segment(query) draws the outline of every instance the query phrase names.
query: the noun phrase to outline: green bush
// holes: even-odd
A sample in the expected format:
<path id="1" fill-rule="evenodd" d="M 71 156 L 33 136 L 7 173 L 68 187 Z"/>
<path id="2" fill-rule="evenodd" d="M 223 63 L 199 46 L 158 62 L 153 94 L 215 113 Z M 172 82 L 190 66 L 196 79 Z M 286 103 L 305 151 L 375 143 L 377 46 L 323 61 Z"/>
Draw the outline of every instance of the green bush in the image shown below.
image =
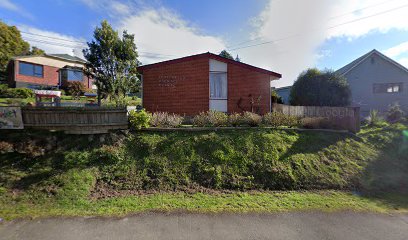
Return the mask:
<path id="1" fill-rule="evenodd" d="M 227 125 L 228 121 L 228 116 L 226 113 L 212 110 L 211 110 L 207 112 L 208 116 L 208 118 L 210 126 L 219 127 L 219 126 L 223 126 Z"/>
<path id="2" fill-rule="evenodd" d="M 243 118 L 241 114 L 237 113 L 234 113 L 228 116 L 228 123 L 232 126 L 234 127 L 239 126 L 242 124 L 243 120 Z"/>
<path id="3" fill-rule="evenodd" d="M 26 88 L 16 88 L 12 89 L 9 89 L 9 91 L 14 97 L 15 98 L 29 98 L 34 97 L 34 93 L 33 90 Z"/>
<path id="4" fill-rule="evenodd" d="M 156 112 L 152 114 L 152 117 L 150 121 L 150 125 L 156 127 L 172 128 L 179 127 L 182 123 L 184 118 L 181 116 L 176 114 L 172 114 L 165 112 Z"/>
<path id="5" fill-rule="evenodd" d="M 268 113 L 264 115 L 262 120 L 265 125 L 270 126 L 276 128 L 280 126 L 283 126 L 284 122 L 285 115 L 281 113 L 277 112 L 271 112 L 273 113 Z"/>
<path id="6" fill-rule="evenodd" d="M 71 82 L 67 82 L 63 87 L 63 89 L 67 95 L 70 95 L 75 98 L 78 98 L 84 94 L 87 90 L 87 89 L 82 82 L 78 81 L 69 81 Z"/>
<path id="7" fill-rule="evenodd" d="M 379 124 L 382 120 L 381 116 L 380 115 L 376 109 L 372 109 L 371 111 L 370 109 L 370 114 L 367 119 L 368 125 L 371 126 L 375 126 Z"/>
<path id="8" fill-rule="evenodd" d="M 291 88 L 290 97 L 290 101 L 291 105 L 310 106 L 348 106 L 351 102 L 351 91 L 348 82 L 344 77 L 331 70 L 327 70 L 321 71 L 317 69 L 308 69 L 308 70 L 300 74 L 297 80 L 296 80 Z"/>
<path id="9" fill-rule="evenodd" d="M 151 125 L 149 125 L 151 118 L 151 114 L 147 112 L 143 109 L 144 110 L 138 111 L 133 110 L 129 112 L 129 118 L 130 126 L 134 129 L 141 130 L 139 129 L 146 128 L 147 128 Z"/>
<path id="10" fill-rule="evenodd" d="M 292 127 L 296 127 L 300 125 L 300 118 L 295 116 L 286 115 L 282 113 L 278 112 L 271 112 L 273 113 L 268 113 L 263 116 L 263 123 L 268 126 L 270 126 L 276 128 L 281 126 Z"/>
<path id="11" fill-rule="evenodd" d="M 387 112 L 387 121 L 391 123 L 394 123 L 399 122 L 402 120 L 403 120 L 405 113 L 400 107 L 401 106 L 397 103 L 395 103 L 390 106 Z"/>
<path id="12" fill-rule="evenodd" d="M 29 98 L 34 97 L 34 93 L 31 89 L 25 88 L 8 88 L 7 85 L 3 84 L 1 84 L 0 87 L 0 97 L 7 98 Z"/>
<path id="13" fill-rule="evenodd" d="M 7 97 L 7 93 L 8 89 L 9 89 L 7 84 L 0 84 L 0 97 L 5 98 Z"/>
<path id="14" fill-rule="evenodd" d="M 196 126 L 202 127 L 206 126 L 211 127 L 215 127 L 226 126 L 228 123 L 228 115 L 225 113 L 217 111 L 211 110 L 206 112 L 202 112 L 198 115 L 196 115 L 193 119 L 193 124 Z"/>
<path id="15" fill-rule="evenodd" d="M 208 120 L 206 112 L 200 112 L 199 114 L 195 116 L 192 120 L 194 126 L 201 127 L 207 126 L 208 124 Z"/>
<path id="16" fill-rule="evenodd" d="M 243 117 L 243 123 L 252 127 L 254 127 L 259 126 L 262 122 L 262 117 L 259 115 L 255 113 L 249 112 L 244 112 Z"/>

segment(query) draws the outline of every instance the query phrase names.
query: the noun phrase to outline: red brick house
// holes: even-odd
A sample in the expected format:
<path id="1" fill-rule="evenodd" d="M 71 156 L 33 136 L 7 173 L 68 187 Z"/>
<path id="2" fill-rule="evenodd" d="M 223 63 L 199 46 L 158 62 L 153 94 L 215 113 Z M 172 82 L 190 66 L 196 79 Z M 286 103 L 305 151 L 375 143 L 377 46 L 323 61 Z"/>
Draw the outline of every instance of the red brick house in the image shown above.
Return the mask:
<path id="1" fill-rule="evenodd" d="M 142 74 L 143 102 L 143 106 L 147 111 L 154 112 L 161 111 L 187 115 L 191 116 L 203 111 L 207 111 L 211 109 L 230 113 L 248 111 L 253 111 L 262 114 L 270 111 L 271 105 L 270 81 L 281 79 L 281 74 L 253 66 L 233 60 L 227 59 L 211 53 L 204 53 L 172 60 L 142 66 L 137 69 Z"/>
<path id="2" fill-rule="evenodd" d="M 71 56 L 67 54 L 44 54 L 46 55 L 32 56 L 21 56 L 15 57 L 8 63 L 8 83 L 10 87 L 25 87 L 34 89 L 38 89 L 43 87 L 54 88 L 58 88 L 70 81 L 79 81 L 83 82 L 84 86 L 88 88 L 93 88 L 92 80 L 85 75 L 82 70 L 86 62 L 80 58 Z"/>

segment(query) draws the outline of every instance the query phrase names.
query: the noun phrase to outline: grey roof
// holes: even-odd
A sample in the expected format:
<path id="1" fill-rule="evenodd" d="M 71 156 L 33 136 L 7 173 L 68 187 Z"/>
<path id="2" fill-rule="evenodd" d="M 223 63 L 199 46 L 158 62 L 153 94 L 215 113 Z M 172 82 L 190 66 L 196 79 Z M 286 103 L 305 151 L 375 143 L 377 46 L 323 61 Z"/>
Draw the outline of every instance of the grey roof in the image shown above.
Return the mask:
<path id="1" fill-rule="evenodd" d="M 86 62 L 85 60 L 75 56 L 72 56 L 68 54 L 45 54 L 52 57 L 54 57 L 59 58 L 71 61 L 77 61 L 85 63 Z"/>
<path id="2" fill-rule="evenodd" d="M 408 72 L 408 69 L 403 66 L 397 62 L 390 58 L 386 56 L 380 52 L 375 49 L 373 49 L 373 50 L 367 53 L 360 57 L 343 67 L 336 71 L 337 74 L 343 75 L 347 73 L 352 69 L 361 63 L 367 58 L 373 54 L 376 54 L 387 61 L 395 65 L 403 70 Z"/>
<path id="3" fill-rule="evenodd" d="M 44 57 L 57 58 L 62 60 L 74 62 L 78 62 L 83 64 L 86 63 L 86 60 L 80 58 L 75 56 L 72 56 L 68 54 L 43 54 L 41 55 L 29 55 L 15 56 L 11 59 L 15 60 L 27 58 L 33 57 L 37 57 L 39 56 Z"/>
<path id="4" fill-rule="evenodd" d="M 291 86 L 284 86 L 286 87 L 275 88 L 274 90 L 276 91 L 290 89 L 293 87 Z"/>

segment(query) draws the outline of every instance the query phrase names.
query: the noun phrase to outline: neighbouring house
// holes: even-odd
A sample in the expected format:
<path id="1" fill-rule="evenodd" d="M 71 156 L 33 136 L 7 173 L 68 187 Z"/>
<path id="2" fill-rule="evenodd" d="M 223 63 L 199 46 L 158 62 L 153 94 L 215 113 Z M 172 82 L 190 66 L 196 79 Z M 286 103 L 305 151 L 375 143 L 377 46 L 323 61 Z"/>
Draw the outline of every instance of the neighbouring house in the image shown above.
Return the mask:
<path id="1" fill-rule="evenodd" d="M 281 79 L 281 74 L 222 57 L 211 53 L 204 53 L 171 60 L 142 66 L 137 69 L 142 74 L 142 91 L 143 107 L 150 112 L 168 112 L 192 116 L 204 111 L 214 110 L 231 113 L 247 111 L 251 111 L 263 114 L 271 110 L 271 90 L 270 85 L 271 81 Z"/>
<path id="2" fill-rule="evenodd" d="M 398 103 L 404 111 L 408 112 L 408 69 L 395 61 L 376 50 L 373 50 L 368 53 L 355 60 L 337 71 L 336 72 L 346 78 L 350 86 L 352 94 L 352 105 L 360 107 L 361 114 L 364 116 L 368 115 L 370 111 L 374 109 L 384 113 L 391 104 Z"/>
<path id="3" fill-rule="evenodd" d="M 90 89 L 95 89 L 91 78 L 88 77 L 82 72 L 86 62 L 83 59 L 65 54 L 44 54 L 46 55 L 30 56 L 18 56 L 13 58 L 8 65 L 8 83 L 10 87 L 23 87 L 35 89 L 46 88 L 59 88 L 70 81 L 81 81 L 84 85 L 86 87 Z"/>
<path id="4" fill-rule="evenodd" d="M 290 95 L 291 87 L 293 86 L 285 86 L 287 87 L 276 88 L 274 89 L 276 93 L 280 96 L 283 102 L 283 104 L 288 104 L 286 105 L 290 104 Z"/>

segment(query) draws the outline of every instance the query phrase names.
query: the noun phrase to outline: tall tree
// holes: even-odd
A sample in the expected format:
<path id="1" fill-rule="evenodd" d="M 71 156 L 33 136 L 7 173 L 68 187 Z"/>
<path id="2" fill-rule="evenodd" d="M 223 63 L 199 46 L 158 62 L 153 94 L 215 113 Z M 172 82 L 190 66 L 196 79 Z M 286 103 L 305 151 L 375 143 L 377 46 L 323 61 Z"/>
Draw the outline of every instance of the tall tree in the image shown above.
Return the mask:
<path id="1" fill-rule="evenodd" d="M 290 98 L 290 102 L 292 105 L 315 106 L 348 106 L 351 102 L 351 92 L 347 81 L 345 78 L 338 75 L 334 72 L 330 70 L 320 71 L 317 69 L 309 69 L 302 73 L 295 82 L 291 89 Z"/>
<path id="2" fill-rule="evenodd" d="M 235 59 L 235 61 L 240 62 L 241 62 L 241 60 L 238 55 L 237 55 Z"/>
<path id="3" fill-rule="evenodd" d="M 6 80 L 6 71 L 7 65 L 11 58 L 18 55 L 24 55 L 28 53 L 30 49 L 29 43 L 26 42 L 22 39 L 20 31 L 14 26 L 9 26 L 1 21 L 0 22 L 0 47 L 1 45 L 0 52 L 0 81 Z"/>
<path id="4" fill-rule="evenodd" d="M 22 55 L 40 55 L 45 53 L 43 50 L 33 46 L 30 52 L 30 47 L 29 43 L 23 40 L 20 32 L 17 27 L 8 25 L 1 21 L 0 22 L 0 47 L 1 45 L 0 52 L 0 82 L 7 80 L 7 66 L 12 57 Z"/>
<path id="5" fill-rule="evenodd" d="M 33 46 L 29 52 L 28 55 L 41 55 L 45 54 L 45 51 L 37 47 Z"/>
<path id="6" fill-rule="evenodd" d="M 100 24 L 102 25 L 94 30 L 94 39 L 90 42 L 88 42 L 88 48 L 83 50 L 84 56 L 87 61 L 85 72 L 93 77 L 98 90 L 98 103 L 100 106 L 101 98 L 111 98 L 117 100 L 120 95 L 125 95 L 134 84 L 138 83 L 137 72 L 138 57 L 137 50 L 134 40 L 134 35 L 123 32 L 122 37 L 120 37 L 118 32 L 114 30 L 108 22 L 105 20 Z"/>
<path id="7" fill-rule="evenodd" d="M 228 52 L 225 50 L 224 50 L 220 52 L 219 56 L 233 60 L 234 60 L 233 56 Z"/>

